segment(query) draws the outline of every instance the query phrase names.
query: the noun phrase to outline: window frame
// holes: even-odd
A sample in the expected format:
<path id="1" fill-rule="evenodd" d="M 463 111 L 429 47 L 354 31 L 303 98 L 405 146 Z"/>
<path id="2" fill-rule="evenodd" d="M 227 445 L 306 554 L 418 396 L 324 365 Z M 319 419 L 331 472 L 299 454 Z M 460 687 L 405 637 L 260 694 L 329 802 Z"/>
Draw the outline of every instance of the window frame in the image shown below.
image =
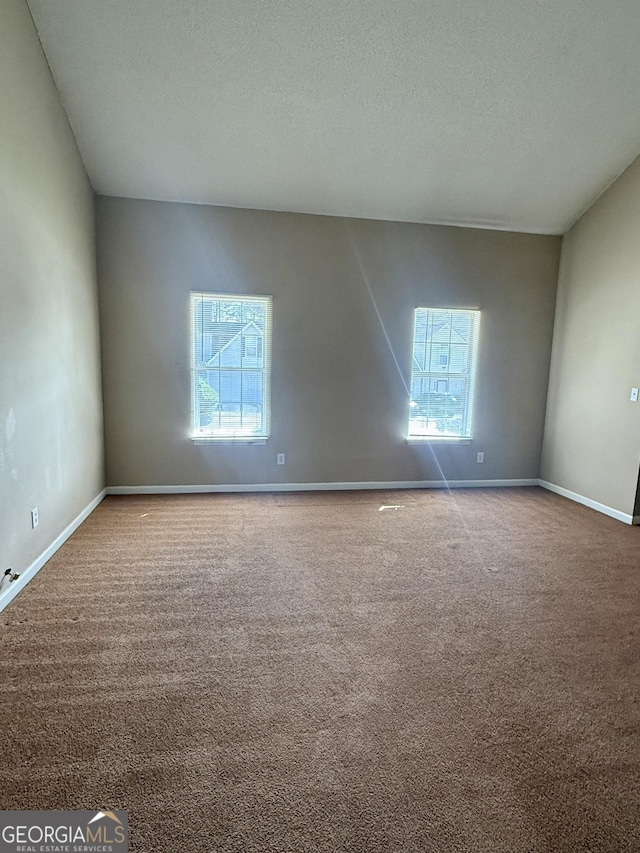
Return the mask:
<path id="1" fill-rule="evenodd" d="M 431 442 L 469 443 L 473 439 L 474 409 L 481 317 L 481 309 L 475 308 L 419 306 L 414 309 L 410 359 L 411 365 L 409 385 L 409 408 L 406 439 L 410 443 Z M 414 404 L 411 395 L 415 378 L 436 382 L 439 386 L 442 381 L 464 380 L 466 385 L 463 429 L 461 435 L 449 434 L 438 432 L 412 433 L 412 408 Z M 414 354 L 418 345 L 422 345 L 422 341 L 416 341 L 419 312 L 427 312 L 426 320 L 427 328 L 432 321 L 429 317 L 430 312 L 443 312 L 468 314 L 471 318 L 469 343 L 465 369 L 456 371 L 450 369 L 452 361 L 452 352 L 451 331 L 447 348 L 447 370 L 442 370 L 439 353 L 436 365 L 431 363 L 431 349 L 428 365 L 425 358 L 425 370 L 416 370 Z M 435 393 L 447 393 L 438 389 Z M 436 346 L 441 347 L 441 342 L 437 342 Z M 431 347 L 435 345 L 432 340 Z"/>
<path id="2" fill-rule="evenodd" d="M 267 295 L 191 291 L 189 303 L 190 337 L 190 387 L 191 405 L 189 438 L 196 444 L 265 444 L 271 435 L 271 361 L 273 296 Z M 258 345 L 256 359 L 262 357 L 262 366 L 222 366 L 213 367 L 199 363 L 197 358 L 196 345 L 196 307 L 199 301 L 206 300 L 229 301 L 245 303 L 258 303 L 264 305 L 264 329 L 261 338 L 256 337 Z M 211 434 L 201 433 L 196 424 L 196 416 L 199 411 L 196 392 L 198 374 L 204 370 L 230 371 L 248 374 L 260 373 L 262 377 L 262 430 L 256 434 L 234 432 Z M 244 349 L 244 337 L 241 335 L 241 348 Z M 245 359 L 244 351 L 240 358 L 241 363 Z M 261 339 L 262 347 L 258 346 Z"/>

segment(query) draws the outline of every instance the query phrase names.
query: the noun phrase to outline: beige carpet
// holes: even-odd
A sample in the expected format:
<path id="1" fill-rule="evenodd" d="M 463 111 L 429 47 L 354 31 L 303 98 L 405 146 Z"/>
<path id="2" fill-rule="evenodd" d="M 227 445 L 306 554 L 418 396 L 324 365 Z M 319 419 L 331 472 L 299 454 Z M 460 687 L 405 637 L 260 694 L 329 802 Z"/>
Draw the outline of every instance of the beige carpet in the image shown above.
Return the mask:
<path id="1" fill-rule="evenodd" d="M 108 498 L 0 617 L 2 735 L 0 805 L 4 808 L 127 808 L 134 851 L 181 853 L 267 852 L 460 853 L 467 851 L 605 853 L 640 850 L 640 531 L 538 489 L 331 493 Z M 380 512 L 381 504 L 403 504 Z"/>

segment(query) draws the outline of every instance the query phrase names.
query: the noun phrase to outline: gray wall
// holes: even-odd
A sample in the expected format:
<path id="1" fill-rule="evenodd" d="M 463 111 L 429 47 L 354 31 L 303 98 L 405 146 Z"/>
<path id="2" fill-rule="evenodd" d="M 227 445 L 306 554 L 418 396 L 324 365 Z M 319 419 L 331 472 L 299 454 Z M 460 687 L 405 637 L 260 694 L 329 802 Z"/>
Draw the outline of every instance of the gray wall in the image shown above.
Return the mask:
<path id="1" fill-rule="evenodd" d="M 106 198 L 96 200 L 104 381 L 107 476 L 108 485 L 220 484 L 508 478 L 537 478 L 539 469 L 560 241 L 555 237 Z M 272 437 L 266 446 L 201 446 L 190 442 L 189 292 L 193 290 L 273 295 Z M 483 309 L 473 442 L 458 446 L 410 446 L 405 443 L 413 309 L 419 305 L 476 307 Z M 287 465 L 275 465 L 278 451 L 286 452 Z M 476 464 L 476 451 L 485 450 L 485 465 Z"/>
<path id="2" fill-rule="evenodd" d="M 103 488 L 102 423 L 92 195 L 76 145 L 43 55 L 25 0 L 3 0 L 0 20 L 0 568 L 25 569 Z M 39 507 L 40 528 L 31 531 L 30 509 Z"/>
<path id="3" fill-rule="evenodd" d="M 621 512 L 632 514 L 636 491 L 640 454 L 640 403 L 629 402 L 630 387 L 640 385 L 640 160 L 637 160 L 578 221 L 563 239 L 542 470 L 542 478 Z"/>

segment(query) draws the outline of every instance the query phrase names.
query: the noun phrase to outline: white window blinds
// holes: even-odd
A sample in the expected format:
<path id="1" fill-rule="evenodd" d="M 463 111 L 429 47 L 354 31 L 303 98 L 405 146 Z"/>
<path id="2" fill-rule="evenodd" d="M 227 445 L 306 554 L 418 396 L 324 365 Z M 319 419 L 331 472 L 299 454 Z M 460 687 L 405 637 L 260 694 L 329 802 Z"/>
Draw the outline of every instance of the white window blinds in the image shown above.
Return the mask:
<path id="1" fill-rule="evenodd" d="M 266 297 L 200 293 L 191 293 L 191 315 L 192 437 L 208 439 L 265 439 L 269 436 L 270 422 L 270 370 L 272 297 Z"/>
<path id="2" fill-rule="evenodd" d="M 408 438 L 470 438 L 472 429 L 472 412 L 480 317 L 480 312 L 476 310 L 429 308 L 417 308 L 415 312 L 413 340 L 410 405 Z"/>

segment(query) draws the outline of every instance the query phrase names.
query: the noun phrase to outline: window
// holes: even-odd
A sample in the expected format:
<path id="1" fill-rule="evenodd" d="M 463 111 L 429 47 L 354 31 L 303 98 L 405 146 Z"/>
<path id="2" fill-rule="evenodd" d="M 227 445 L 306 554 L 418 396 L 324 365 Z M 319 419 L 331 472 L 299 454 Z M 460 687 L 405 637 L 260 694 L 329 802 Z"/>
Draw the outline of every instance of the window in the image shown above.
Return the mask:
<path id="1" fill-rule="evenodd" d="M 408 437 L 412 439 L 427 438 L 471 438 L 473 395 L 480 315 L 478 310 L 417 308 L 415 312 L 413 342 L 410 405 Z"/>
<path id="2" fill-rule="evenodd" d="M 244 337 L 244 356 L 247 358 L 259 358 L 259 337 L 256 335 L 249 335 Z"/>
<path id="3" fill-rule="evenodd" d="M 271 297 L 243 296 L 197 293 L 191 293 L 192 356 L 191 360 L 192 388 L 192 438 L 235 440 L 266 439 L 269 435 L 270 397 Z"/>

